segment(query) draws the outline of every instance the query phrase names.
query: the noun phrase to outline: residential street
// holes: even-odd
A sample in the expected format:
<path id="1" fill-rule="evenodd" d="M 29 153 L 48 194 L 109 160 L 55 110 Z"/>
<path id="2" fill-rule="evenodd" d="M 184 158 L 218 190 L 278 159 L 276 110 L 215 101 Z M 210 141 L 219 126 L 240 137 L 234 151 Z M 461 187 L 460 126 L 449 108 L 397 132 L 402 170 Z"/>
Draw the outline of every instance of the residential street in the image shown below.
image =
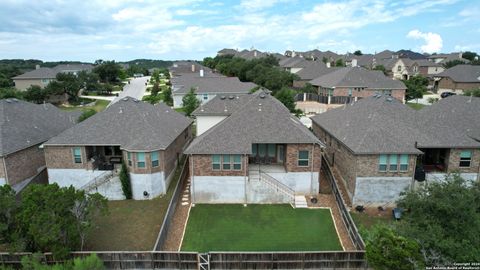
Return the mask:
<path id="1" fill-rule="evenodd" d="M 128 96 L 141 100 L 147 88 L 146 83 L 150 78 L 150 76 L 144 76 L 144 77 L 132 79 L 129 84 L 125 85 L 123 90 L 119 95 L 119 96 L 112 100 L 112 101 L 109 105 L 109 106 L 121 99 L 127 96 Z"/>

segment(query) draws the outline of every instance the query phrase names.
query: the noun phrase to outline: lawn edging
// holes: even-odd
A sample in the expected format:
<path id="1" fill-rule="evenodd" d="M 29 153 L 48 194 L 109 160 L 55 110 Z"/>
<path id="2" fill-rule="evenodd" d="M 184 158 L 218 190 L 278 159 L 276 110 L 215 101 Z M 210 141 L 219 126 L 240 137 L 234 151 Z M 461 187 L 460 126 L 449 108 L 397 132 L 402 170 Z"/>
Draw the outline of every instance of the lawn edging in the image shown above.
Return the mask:
<path id="1" fill-rule="evenodd" d="M 172 196 L 161 226 L 156 242 L 153 248 L 153 251 L 159 251 L 164 244 L 167 237 L 168 230 L 170 226 L 171 220 L 173 218 L 174 214 L 178 201 L 181 192 L 181 188 L 188 175 L 187 165 L 188 163 L 188 156 L 184 156 L 184 161 L 181 167 L 181 172 L 175 188 L 175 190 Z"/>

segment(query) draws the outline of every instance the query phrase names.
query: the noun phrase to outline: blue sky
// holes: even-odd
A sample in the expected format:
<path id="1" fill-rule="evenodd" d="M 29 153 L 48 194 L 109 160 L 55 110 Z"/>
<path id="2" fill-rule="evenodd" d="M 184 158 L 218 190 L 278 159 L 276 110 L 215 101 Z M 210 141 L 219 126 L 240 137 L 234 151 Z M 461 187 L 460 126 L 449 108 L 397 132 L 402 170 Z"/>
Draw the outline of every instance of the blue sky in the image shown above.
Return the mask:
<path id="1" fill-rule="evenodd" d="M 368 0 L 327 1 L 279 0 L 244 0 L 238 1 L 192 0 L 159 1 L 151 0 L 106 0 L 84 1 L 50 0 L 46 1 L 0 0 L 0 58 L 32 58 L 50 61 L 57 60 L 70 60 L 93 61 L 97 59 L 110 59 L 122 61 L 138 58 L 167 59 L 202 59 L 206 56 L 214 56 L 217 51 L 223 48 L 249 49 L 253 47 L 262 51 L 283 52 L 287 49 L 301 51 L 313 49 L 328 50 L 340 53 L 351 52 L 357 49 L 371 53 L 384 50 L 410 49 L 422 52 L 480 51 L 480 0 L 408 0 L 390 1 Z"/>

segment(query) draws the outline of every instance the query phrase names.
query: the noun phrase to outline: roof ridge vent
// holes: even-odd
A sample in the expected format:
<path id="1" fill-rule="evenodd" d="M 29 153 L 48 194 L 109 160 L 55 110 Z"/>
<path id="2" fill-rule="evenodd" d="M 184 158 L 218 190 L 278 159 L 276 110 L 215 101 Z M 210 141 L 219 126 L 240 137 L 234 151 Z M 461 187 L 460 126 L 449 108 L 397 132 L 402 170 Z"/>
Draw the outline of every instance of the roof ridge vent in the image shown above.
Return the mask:
<path id="1" fill-rule="evenodd" d="M 258 96 L 262 99 L 265 99 L 266 95 L 262 93 L 263 94 L 261 94 Z"/>
<path id="2" fill-rule="evenodd" d="M 262 111 L 262 103 L 257 104 L 259 105 L 258 111 Z"/>
<path id="3" fill-rule="evenodd" d="M 231 95 L 228 97 L 230 100 L 234 99 L 234 97 L 235 96 Z"/>
<path id="4" fill-rule="evenodd" d="M 122 98 L 123 101 L 128 101 L 130 99 L 127 97 Z"/>
<path id="5" fill-rule="evenodd" d="M 226 96 L 222 95 L 220 98 L 221 100 L 225 100 L 226 98 Z"/>
<path id="6" fill-rule="evenodd" d="M 388 102 L 392 102 L 393 100 L 393 98 L 391 97 L 387 97 L 386 100 Z"/>

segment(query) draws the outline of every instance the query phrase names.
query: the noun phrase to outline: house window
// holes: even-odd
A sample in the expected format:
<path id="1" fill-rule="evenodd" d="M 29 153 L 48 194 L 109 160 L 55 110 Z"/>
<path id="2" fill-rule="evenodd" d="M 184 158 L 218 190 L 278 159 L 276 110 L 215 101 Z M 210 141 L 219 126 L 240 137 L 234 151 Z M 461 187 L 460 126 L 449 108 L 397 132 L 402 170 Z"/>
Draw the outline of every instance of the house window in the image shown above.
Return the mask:
<path id="1" fill-rule="evenodd" d="M 400 171 L 404 172 L 408 170 L 408 155 L 404 154 L 403 154 L 401 155 L 400 156 Z"/>
<path id="2" fill-rule="evenodd" d="M 221 156 L 219 155 L 212 155 L 212 169 L 215 170 L 220 170 L 221 166 Z"/>
<path id="3" fill-rule="evenodd" d="M 258 147 L 258 154 L 260 157 L 264 157 L 266 152 L 266 144 L 259 144 Z"/>
<path id="4" fill-rule="evenodd" d="M 472 151 L 470 150 L 463 150 L 465 151 L 461 151 L 460 156 L 460 160 L 459 167 L 470 167 L 471 163 L 472 155 Z"/>
<path id="5" fill-rule="evenodd" d="M 152 167 L 158 167 L 159 165 L 159 159 L 158 152 L 151 152 L 151 159 Z"/>
<path id="6" fill-rule="evenodd" d="M 225 170 L 230 170 L 231 168 L 231 156 L 229 155 L 223 155 L 222 162 L 223 160 L 222 169 Z"/>
<path id="7" fill-rule="evenodd" d="M 398 167 L 398 156 L 396 155 L 389 155 L 389 171 L 397 171 Z"/>
<path id="8" fill-rule="evenodd" d="M 241 155 L 233 155 L 233 169 L 236 170 L 241 170 L 242 168 Z"/>
<path id="9" fill-rule="evenodd" d="M 203 100 L 208 100 L 208 94 L 203 94 Z"/>
<path id="10" fill-rule="evenodd" d="M 384 154 L 383 154 L 379 156 L 379 171 L 382 172 L 386 172 L 387 170 L 387 158 L 388 156 Z"/>
<path id="11" fill-rule="evenodd" d="M 352 88 L 348 89 L 348 95 L 351 96 L 352 96 L 353 92 L 352 94 Z"/>
<path id="12" fill-rule="evenodd" d="M 397 71 L 401 71 L 402 68 L 400 64 L 397 68 Z"/>
<path id="13" fill-rule="evenodd" d="M 275 157 L 275 146 L 277 145 L 273 144 L 268 144 L 268 156 L 271 157 Z"/>
<path id="14" fill-rule="evenodd" d="M 306 150 L 302 150 L 298 152 L 298 166 L 302 167 L 306 167 L 309 166 L 309 151 Z"/>
<path id="15" fill-rule="evenodd" d="M 79 147 L 75 147 L 73 150 L 74 162 L 77 163 L 82 163 L 81 152 L 81 148 Z"/>
<path id="16" fill-rule="evenodd" d="M 139 153 L 136 153 L 137 163 L 137 167 L 140 168 L 145 168 L 146 163 L 145 162 L 145 153 L 141 152 L 137 152 Z"/>
<path id="17" fill-rule="evenodd" d="M 131 153 L 129 152 L 127 152 L 127 158 L 128 166 L 132 166 L 132 164 Z"/>

